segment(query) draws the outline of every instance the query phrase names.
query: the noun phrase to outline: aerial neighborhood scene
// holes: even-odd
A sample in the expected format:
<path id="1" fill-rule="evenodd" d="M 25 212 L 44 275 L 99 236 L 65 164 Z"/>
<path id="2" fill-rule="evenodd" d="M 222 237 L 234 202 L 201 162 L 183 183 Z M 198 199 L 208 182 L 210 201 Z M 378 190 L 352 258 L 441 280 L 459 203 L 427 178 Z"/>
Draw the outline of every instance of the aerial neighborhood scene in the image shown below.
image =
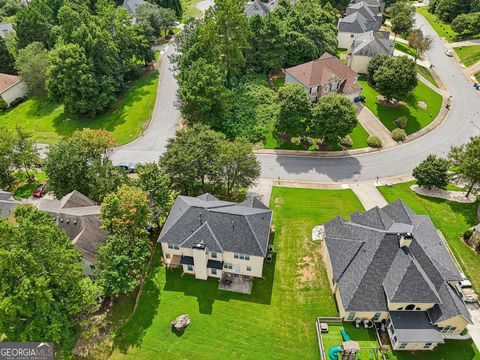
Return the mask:
<path id="1" fill-rule="evenodd" d="M 480 131 L 480 0 L 0 0 L 0 360 L 114 359 L 377 360 L 480 360 Z"/>

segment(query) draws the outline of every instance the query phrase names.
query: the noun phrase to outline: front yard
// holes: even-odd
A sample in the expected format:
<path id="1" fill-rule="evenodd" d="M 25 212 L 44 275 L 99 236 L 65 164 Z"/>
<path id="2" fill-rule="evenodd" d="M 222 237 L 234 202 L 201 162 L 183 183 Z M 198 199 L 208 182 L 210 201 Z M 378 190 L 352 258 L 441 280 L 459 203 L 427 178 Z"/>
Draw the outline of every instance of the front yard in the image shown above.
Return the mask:
<path id="1" fill-rule="evenodd" d="M 420 14 L 425 17 L 425 18 L 437 33 L 440 37 L 444 38 L 449 42 L 456 41 L 459 34 L 454 31 L 449 24 L 445 23 L 436 17 L 437 16 L 428 12 L 427 7 L 416 7 L 416 11 Z"/>
<path id="2" fill-rule="evenodd" d="M 468 67 L 474 64 L 479 61 L 480 61 L 480 45 L 474 45 L 472 46 L 458 47 L 454 48 L 454 50 L 457 54 L 465 66 Z"/>
<path id="3" fill-rule="evenodd" d="M 252 294 L 246 295 L 220 291 L 217 280 L 201 281 L 188 276 L 181 276 L 181 270 L 168 271 L 159 262 L 161 254 L 158 248 L 136 312 L 130 321 L 117 330 L 111 340 L 112 347 L 95 356 L 96 359 L 110 356 L 114 359 L 223 359 L 228 358 L 251 359 L 318 359 L 318 347 L 315 326 L 316 315 L 335 316 L 338 312 L 327 281 L 326 274 L 319 252 L 319 243 L 311 241 L 311 228 L 325 222 L 338 215 L 346 216 L 357 209 L 364 210 L 351 190 L 320 190 L 281 188 L 274 188 L 271 201 L 276 229 L 273 243 L 275 255 L 273 263 L 266 263 L 264 270 L 265 279 L 255 279 Z M 175 335 L 171 330 L 170 321 L 181 313 L 188 313 L 193 322 L 183 335 Z M 123 316 L 114 316 L 116 324 L 125 314 L 124 307 L 117 305 Z M 131 305 L 131 300 L 125 299 L 126 304 Z"/>
<path id="4" fill-rule="evenodd" d="M 393 121 L 402 116 L 408 117 L 408 123 L 405 129 L 407 134 L 411 134 L 423 128 L 432 122 L 440 112 L 442 104 L 442 96 L 420 81 L 415 89 L 406 100 L 404 105 L 388 105 L 381 103 L 378 99 L 379 93 L 368 84 L 364 76 L 358 81 L 364 90 L 362 92 L 366 99 L 365 104 L 374 115 L 391 131 L 397 127 Z M 427 105 L 427 108 L 422 108 L 419 104 L 420 101 Z"/>
<path id="5" fill-rule="evenodd" d="M 19 105 L 7 113 L 0 113 L 0 124 L 12 129 L 19 124 L 32 132 L 36 142 L 43 143 L 55 143 L 60 137 L 71 135 L 75 130 L 85 128 L 105 129 L 111 131 L 119 144 L 125 144 L 135 139 L 141 134 L 150 118 L 155 103 L 158 78 L 158 73 L 155 71 L 147 76 L 132 82 L 130 88 L 124 92 L 110 110 L 93 118 L 88 118 L 68 115 L 64 111 L 63 106 L 40 98 L 32 98 Z"/>

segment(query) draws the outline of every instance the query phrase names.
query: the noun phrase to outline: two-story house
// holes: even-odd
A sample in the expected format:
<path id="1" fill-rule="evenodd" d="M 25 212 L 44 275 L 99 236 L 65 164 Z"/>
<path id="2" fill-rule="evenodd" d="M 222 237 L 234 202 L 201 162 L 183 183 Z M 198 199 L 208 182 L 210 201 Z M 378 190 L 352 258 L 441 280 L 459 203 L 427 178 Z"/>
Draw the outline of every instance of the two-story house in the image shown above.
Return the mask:
<path id="1" fill-rule="evenodd" d="M 285 81 L 286 85 L 290 83 L 302 85 L 312 101 L 316 101 L 322 96 L 329 93 L 340 93 L 348 97 L 353 100 L 360 95 L 362 89 L 358 82 L 358 74 L 344 64 L 338 58 L 326 52 L 317 60 L 312 61 L 286 69 Z"/>
<path id="2" fill-rule="evenodd" d="M 220 288 L 228 290 L 229 282 L 240 282 L 244 281 L 245 287 L 239 286 L 239 291 L 250 293 L 251 289 L 252 278 L 262 277 L 264 260 L 267 254 L 272 214 L 271 210 L 255 198 L 249 198 L 240 204 L 220 200 L 209 194 L 204 194 L 198 197 L 178 196 L 158 239 L 162 246 L 164 262 L 170 267 L 176 267 L 181 266 L 184 274 L 190 274 L 199 279 L 205 280 L 209 277 L 222 279 Z"/>
<path id="3" fill-rule="evenodd" d="M 399 200 L 382 208 L 375 207 L 364 213 L 354 212 L 350 217 L 349 222 L 339 216 L 325 224 L 324 259 L 330 284 L 338 306 L 341 317 L 346 321 L 368 320 L 376 322 L 384 322 L 388 332 L 392 346 L 396 350 L 431 350 L 446 339 L 455 337 L 462 333 L 471 321 L 470 314 L 458 291 L 458 282 L 462 280 L 460 272 L 444 240 L 428 216 L 415 214 L 406 204 Z"/>
<path id="4" fill-rule="evenodd" d="M 354 71 L 361 74 L 365 74 L 368 73 L 368 67 L 371 61 L 375 56 L 379 55 L 392 56 L 394 52 L 394 44 L 389 38 L 390 33 L 385 31 L 370 31 L 358 35 L 353 42 L 351 47 L 347 52 L 347 60 L 346 64 Z"/>

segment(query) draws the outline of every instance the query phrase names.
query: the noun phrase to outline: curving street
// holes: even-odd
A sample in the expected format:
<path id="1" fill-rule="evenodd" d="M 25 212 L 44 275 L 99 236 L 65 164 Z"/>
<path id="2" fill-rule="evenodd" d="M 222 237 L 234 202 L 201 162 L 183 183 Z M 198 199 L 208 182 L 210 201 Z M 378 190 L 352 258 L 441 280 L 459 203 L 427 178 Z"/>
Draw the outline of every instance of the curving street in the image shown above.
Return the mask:
<path id="1" fill-rule="evenodd" d="M 425 19 L 416 14 L 416 27 L 422 27 L 423 32 L 434 39 L 432 48 L 427 54 L 440 77 L 452 96 L 452 105 L 451 110 L 445 121 L 430 133 L 412 142 L 390 149 L 356 156 L 328 158 L 315 158 L 291 156 L 265 155 L 258 155 L 262 170 L 261 177 L 265 179 L 274 179 L 315 182 L 346 182 L 391 177 L 410 173 L 413 168 L 430 153 L 445 155 L 452 146 L 464 143 L 473 135 L 480 135 L 480 94 L 475 90 L 458 65 L 444 53 L 445 48 L 441 40 Z M 169 62 L 166 57 L 163 63 L 156 105 L 150 126 L 141 138 L 116 150 L 112 157 L 115 162 L 143 162 L 156 161 L 163 151 L 168 139 L 174 135 L 179 119 L 179 112 L 176 106 L 176 97 L 177 85 L 172 73 Z"/>

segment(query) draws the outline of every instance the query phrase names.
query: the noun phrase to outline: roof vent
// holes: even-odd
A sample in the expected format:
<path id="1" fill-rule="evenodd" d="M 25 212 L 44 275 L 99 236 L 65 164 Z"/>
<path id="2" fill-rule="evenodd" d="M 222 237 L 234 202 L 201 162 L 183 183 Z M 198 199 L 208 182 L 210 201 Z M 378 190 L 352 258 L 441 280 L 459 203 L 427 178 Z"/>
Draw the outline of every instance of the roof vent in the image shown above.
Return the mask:
<path id="1" fill-rule="evenodd" d="M 199 216 L 200 225 L 203 225 L 202 214 L 200 211 Z"/>
<path id="2" fill-rule="evenodd" d="M 67 219 L 66 223 L 69 224 L 70 223 L 70 219 Z"/>
<path id="3" fill-rule="evenodd" d="M 62 218 L 60 218 L 60 223 L 63 223 L 64 221 L 64 219 Z"/>
<path id="4" fill-rule="evenodd" d="M 76 218 L 73 223 L 75 224 L 73 225 L 76 225 L 78 221 Z"/>

